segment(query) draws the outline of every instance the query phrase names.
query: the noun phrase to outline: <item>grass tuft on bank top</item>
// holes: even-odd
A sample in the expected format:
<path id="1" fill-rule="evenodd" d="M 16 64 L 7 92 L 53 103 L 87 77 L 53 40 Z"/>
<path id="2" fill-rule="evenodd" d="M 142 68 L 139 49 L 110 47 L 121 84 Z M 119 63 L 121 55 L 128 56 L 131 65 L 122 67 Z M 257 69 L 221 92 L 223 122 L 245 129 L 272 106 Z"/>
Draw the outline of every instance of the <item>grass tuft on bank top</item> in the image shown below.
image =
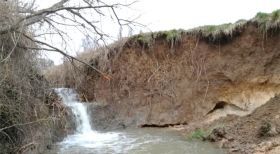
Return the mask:
<path id="1" fill-rule="evenodd" d="M 173 46 L 181 42 L 181 39 L 184 32 L 184 30 L 178 30 L 172 29 L 174 30 L 167 31 L 163 31 L 147 33 L 141 33 L 130 38 L 130 41 L 137 43 L 141 46 L 145 48 L 150 48 L 155 42 L 155 40 L 162 39 L 166 41 L 169 45 L 171 49 L 172 48 L 175 47 Z"/>
<path id="2" fill-rule="evenodd" d="M 243 28 L 244 28 L 247 23 L 247 21 L 245 20 L 240 20 L 234 23 L 230 23 L 219 25 L 208 25 L 195 28 L 187 31 L 187 33 L 194 35 L 199 36 L 210 41 L 214 41 L 220 40 L 223 38 L 231 38 L 237 34 L 241 33 Z"/>
<path id="3" fill-rule="evenodd" d="M 252 23 L 253 22 L 258 24 L 260 29 L 265 32 L 266 31 L 275 29 L 279 29 L 280 27 L 280 9 L 276 10 L 271 13 L 265 13 L 261 12 L 257 13 L 257 15 L 252 19 Z"/>
<path id="4" fill-rule="evenodd" d="M 250 20 L 239 20 L 234 23 L 229 23 L 218 25 L 210 25 L 202 26 L 188 30 L 181 30 L 183 29 L 176 30 L 164 31 L 145 33 L 141 33 L 137 35 L 131 37 L 129 40 L 135 43 L 135 42 L 144 47 L 148 48 L 152 47 L 156 40 L 161 39 L 165 40 L 170 46 L 171 49 L 177 44 L 181 42 L 183 35 L 190 35 L 199 37 L 210 42 L 217 43 L 217 42 L 222 43 L 228 41 L 242 33 L 244 28 L 249 24 L 247 23 L 253 23 L 257 25 L 261 32 L 274 31 L 278 31 L 280 28 L 280 8 L 270 13 L 265 13 L 259 12 L 255 17 Z"/>

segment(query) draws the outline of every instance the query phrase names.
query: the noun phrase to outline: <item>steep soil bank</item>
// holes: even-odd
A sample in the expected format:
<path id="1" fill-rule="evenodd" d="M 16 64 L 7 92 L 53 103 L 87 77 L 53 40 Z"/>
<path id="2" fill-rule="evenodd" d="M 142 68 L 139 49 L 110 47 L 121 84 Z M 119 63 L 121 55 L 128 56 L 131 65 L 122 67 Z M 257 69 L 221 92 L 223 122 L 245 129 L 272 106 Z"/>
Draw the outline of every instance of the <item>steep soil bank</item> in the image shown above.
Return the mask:
<path id="1" fill-rule="evenodd" d="M 250 113 L 257 107 L 263 104 L 279 93 L 280 72 L 278 58 L 280 55 L 280 36 L 278 30 L 271 31 L 266 33 L 261 32 L 256 24 L 249 22 L 241 28 L 237 36 L 226 39 L 222 38 L 217 42 L 209 42 L 209 40 L 195 36 L 186 34 L 180 35 L 180 40 L 172 44 L 166 40 L 164 36 L 156 38 L 153 43 L 148 46 L 138 39 L 131 39 L 123 46 L 122 51 L 114 50 L 106 54 L 97 56 L 99 57 L 90 61 L 92 64 L 107 73 L 113 78 L 109 81 L 100 76 L 95 72 L 85 68 L 85 75 L 79 87 L 80 92 L 89 100 L 94 100 L 102 103 L 109 104 L 113 117 L 120 120 L 126 125 L 156 125 L 189 123 L 207 117 L 209 122 L 214 120 L 219 117 L 229 114 L 245 115 Z M 218 108 L 222 108 L 225 110 L 214 111 Z"/>

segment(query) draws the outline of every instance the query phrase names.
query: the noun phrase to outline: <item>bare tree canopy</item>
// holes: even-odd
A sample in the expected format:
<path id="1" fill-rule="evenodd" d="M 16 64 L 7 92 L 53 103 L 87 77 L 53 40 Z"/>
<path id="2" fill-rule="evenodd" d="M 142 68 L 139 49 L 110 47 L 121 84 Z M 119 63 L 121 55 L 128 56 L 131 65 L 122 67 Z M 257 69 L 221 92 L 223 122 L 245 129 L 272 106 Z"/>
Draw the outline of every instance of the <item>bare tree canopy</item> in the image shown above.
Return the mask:
<path id="1" fill-rule="evenodd" d="M 24 2 L 20 0 L 8 0 L 6 1 L 1 1 L 0 3 L 9 3 L 7 6 L 9 11 L 13 11 L 13 13 L 19 15 L 16 17 L 1 17 L 4 19 L 6 18 L 10 20 L 6 20 L 0 21 L 2 26 L 0 28 L 0 35 L 12 34 L 15 36 L 14 41 L 17 38 L 22 37 L 36 44 L 36 46 L 22 46 L 15 42 L 15 46 L 32 50 L 49 51 L 58 52 L 72 61 L 77 61 L 90 67 L 105 77 L 106 75 L 93 66 L 89 65 L 89 64 L 70 55 L 63 49 L 54 45 L 48 41 L 39 39 L 48 35 L 58 35 L 65 44 L 67 44 L 66 38 L 69 37 L 65 27 L 70 27 L 80 31 L 87 36 L 91 36 L 97 42 L 102 42 L 105 44 L 110 35 L 102 30 L 102 25 L 101 23 L 103 19 L 108 18 L 118 27 L 120 32 L 119 35 L 121 36 L 123 28 L 132 29 L 133 26 L 138 25 L 133 19 L 123 19 L 118 14 L 118 9 L 127 8 L 135 2 L 127 4 L 105 2 L 101 0 L 58 0 L 58 2 L 47 8 L 40 9 L 36 9 L 35 0 Z M 48 31 L 37 35 L 33 32 L 43 27 L 47 27 Z M 11 50 L 7 57 L 3 58 L 1 62 L 6 61 L 13 52 Z M 28 31 L 33 31 L 30 33 L 26 32 Z"/>

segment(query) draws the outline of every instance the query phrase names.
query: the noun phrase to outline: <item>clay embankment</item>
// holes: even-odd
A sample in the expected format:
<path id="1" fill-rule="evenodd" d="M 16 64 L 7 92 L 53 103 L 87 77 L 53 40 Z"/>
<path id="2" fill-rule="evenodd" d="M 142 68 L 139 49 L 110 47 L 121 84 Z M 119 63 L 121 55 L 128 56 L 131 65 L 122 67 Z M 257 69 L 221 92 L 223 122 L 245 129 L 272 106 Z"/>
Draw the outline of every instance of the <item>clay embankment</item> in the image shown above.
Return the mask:
<path id="1" fill-rule="evenodd" d="M 266 37 L 260 31 L 256 25 L 252 24 L 247 24 L 238 35 L 230 40 L 222 43 L 212 42 L 189 35 L 182 35 L 177 43 L 171 48 L 169 43 L 163 38 L 159 38 L 155 40 L 152 46 L 145 46 L 141 43 L 127 42 L 121 52 L 116 51 L 112 51 L 93 60 L 92 63 L 106 72 L 113 78 L 109 81 L 97 75 L 94 71 L 87 70 L 83 81 L 80 87 L 80 92 L 89 100 L 94 100 L 111 106 L 111 113 L 126 125 L 134 124 L 139 126 L 146 125 L 159 125 L 187 123 L 207 118 L 209 122 L 222 116 L 229 114 L 245 115 L 250 113 L 256 108 L 260 106 L 279 93 L 280 71 L 279 67 L 280 45 L 280 37 L 279 33 L 273 33 Z M 103 64 L 105 60 L 106 58 L 106 65 Z"/>

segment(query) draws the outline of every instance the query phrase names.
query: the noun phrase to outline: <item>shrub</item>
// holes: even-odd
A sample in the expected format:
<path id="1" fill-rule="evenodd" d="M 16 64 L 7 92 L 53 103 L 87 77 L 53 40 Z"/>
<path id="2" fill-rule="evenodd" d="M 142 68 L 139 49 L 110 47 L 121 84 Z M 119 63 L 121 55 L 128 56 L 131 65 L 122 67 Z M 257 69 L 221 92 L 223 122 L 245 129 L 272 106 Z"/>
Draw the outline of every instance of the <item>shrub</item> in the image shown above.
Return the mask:
<path id="1" fill-rule="evenodd" d="M 15 150 L 20 148 L 21 146 L 30 142 L 43 142 L 49 139 L 48 133 L 51 128 L 47 125 L 50 120 L 49 109 L 45 103 L 46 99 L 46 95 L 50 92 L 49 85 L 41 74 L 38 65 L 38 52 L 27 48 L 27 47 L 31 48 L 36 47 L 35 43 L 21 36 L 23 34 L 32 38 L 32 30 L 27 28 L 22 28 L 21 32 L 12 31 L 4 34 L 0 34 L 0 97 L 0 154 L 3 150 L 7 153 L 16 153 Z M 0 27 L 4 27 L 11 24 L 17 19 L 21 17 L 17 9 L 20 8 L 16 5 L 20 2 L 16 0 L 14 1 L 0 1 Z M 39 138 L 37 131 L 46 132 L 40 135 L 40 141 L 33 138 Z"/>

